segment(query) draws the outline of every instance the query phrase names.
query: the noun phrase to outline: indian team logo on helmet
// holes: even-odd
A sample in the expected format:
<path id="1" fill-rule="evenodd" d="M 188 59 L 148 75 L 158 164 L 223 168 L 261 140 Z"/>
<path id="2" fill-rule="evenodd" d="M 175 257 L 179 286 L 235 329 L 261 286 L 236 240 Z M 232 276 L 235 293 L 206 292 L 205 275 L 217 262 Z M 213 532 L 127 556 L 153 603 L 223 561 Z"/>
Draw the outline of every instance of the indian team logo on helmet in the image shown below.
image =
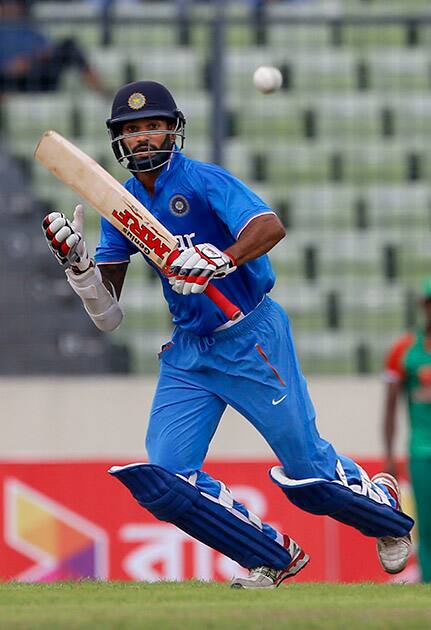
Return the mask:
<path id="1" fill-rule="evenodd" d="M 187 200 L 183 195 L 177 194 L 170 199 L 169 204 L 170 209 L 173 214 L 177 216 L 184 216 L 189 212 L 190 208 L 189 202 Z"/>
<path id="2" fill-rule="evenodd" d="M 141 93 L 140 92 L 136 92 L 131 94 L 128 100 L 128 104 L 131 109 L 136 110 L 142 109 L 145 106 L 147 98 Z"/>

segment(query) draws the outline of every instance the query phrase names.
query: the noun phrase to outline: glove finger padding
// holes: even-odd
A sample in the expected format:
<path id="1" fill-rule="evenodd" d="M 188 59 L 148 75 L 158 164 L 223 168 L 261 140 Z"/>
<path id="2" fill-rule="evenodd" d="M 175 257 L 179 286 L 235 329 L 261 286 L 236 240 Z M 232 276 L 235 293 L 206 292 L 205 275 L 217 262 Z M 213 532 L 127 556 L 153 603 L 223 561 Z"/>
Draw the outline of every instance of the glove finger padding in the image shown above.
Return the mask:
<path id="1" fill-rule="evenodd" d="M 42 226 L 48 246 L 58 261 L 62 266 L 73 265 L 77 267 L 81 271 L 85 271 L 90 265 L 90 259 L 82 236 L 83 220 L 83 207 L 80 203 L 76 208 L 74 214 L 74 219 L 71 223 L 63 213 L 55 212 L 49 214 L 43 219 Z"/>
<path id="2" fill-rule="evenodd" d="M 192 247 L 185 250 L 176 258 L 175 263 L 171 265 L 170 272 L 170 276 L 174 277 L 179 274 L 180 270 L 185 267 L 189 264 L 191 260 L 196 261 L 194 260 L 199 260 L 200 256 L 197 253 L 193 247 Z"/>
<path id="3" fill-rule="evenodd" d="M 67 224 L 63 226 L 56 232 L 54 237 L 51 242 L 52 244 L 55 240 L 56 246 L 61 247 L 61 246 L 66 239 L 70 236 L 72 232 L 71 230 L 71 226 L 66 223 Z"/>
<path id="4" fill-rule="evenodd" d="M 80 235 L 75 233 L 71 233 L 61 244 L 60 250 L 63 254 L 67 256 L 72 250 L 77 250 L 78 243 L 82 240 Z"/>
<path id="5" fill-rule="evenodd" d="M 171 282 L 174 291 L 181 294 L 186 295 L 200 293 L 204 291 L 211 277 L 216 269 L 214 265 L 210 264 L 204 259 L 202 259 L 199 253 L 195 251 L 182 265 L 176 265 L 176 269 L 173 270 L 175 275 Z"/>
<path id="6" fill-rule="evenodd" d="M 169 276 L 169 281 L 174 291 L 180 294 L 187 295 L 201 293 L 205 290 L 210 280 L 215 279 L 222 278 L 236 269 L 236 263 L 230 255 L 223 252 L 213 245 L 205 243 L 187 249 L 182 252 L 175 261 L 171 268 Z"/>
<path id="7" fill-rule="evenodd" d="M 43 219 L 42 228 L 49 248 L 61 265 L 66 265 L 68 262 L 67 252 L 63 252 L 61 249 L 63 241 L 71 234 L 72 230 L 64 214 L 57 212 L 52 212 Z"/>
<path id="8" fill-rule="evenodd" d="M 65 215 L 59 212 L 52 212 L 47 215 L 44 218 L 42 222 L 42 227 L 45 231 L 56 219 L 60 218 L 65 219 Z"/>

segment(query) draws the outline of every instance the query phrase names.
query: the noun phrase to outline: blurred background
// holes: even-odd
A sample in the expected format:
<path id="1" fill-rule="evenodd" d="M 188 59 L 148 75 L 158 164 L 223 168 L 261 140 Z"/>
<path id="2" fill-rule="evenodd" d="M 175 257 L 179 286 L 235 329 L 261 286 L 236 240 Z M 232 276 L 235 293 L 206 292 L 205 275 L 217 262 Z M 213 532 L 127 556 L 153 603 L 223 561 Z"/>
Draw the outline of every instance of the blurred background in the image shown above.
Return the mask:
<path id="1" fill-rule="evenodd" d="M 401 329 L 415 322 L 414 295 L 421 277 L 430 270 L 431 191 L 429 186 L 431 110 L 431 13 L 426 0 L 306 0 L 270 2 L 177 2 L 83 1 L 27 3 L 31 25 L 55 45 L 72 41 L 100 80 L 96 89 L 86 81 L 78 63 L 65 62 L 58 80 L 40 90 L 29 85 L 7 86 L 1 95 L 1 206 L 3 229 L 1 256 L 2 311 L 0 372 L 8 374 L 82 371 L 81 353 L 90 370 L 141 373 L 156 370 L 155 353 L 170 333 L 170 321 L 156 279 L 139 257 L 134 258 L 122 301 L 127 314 L 121 329 L 107 340 L 91 326 L 78 302 L 65 285 L 63 275 L 45 250 L 37 225 L 42 214 L 54 208 L 71 213 L 78 197 L 32 161 L 32 152 L 42 132 L 51 127 L 70 138 L 123 181 L 128 174 L 115 163 L 104 124 L 110 110 L 110 95 L 123 83 L 142 78 L 157 80 L 171 88 L 187 120 L 186 155 L 222 164 L 253 187 L 277 211 L 289 234 L 271 255 L 279 278 L 274 294 L 291 315 L 304 371 L 309 374 L 350 374 L 378 372 L 388 344 Z M 262 64 L 279 66 L 284 78 L 283 90 L 269 96 L 256 92 L 251 79 L 254 69 Z M 98 215 L 87 212 L 87 235 L 92 248 L 97 241 Z M 48 276 L 55 291 L 45 290 Z"/>
<path id="2" fill-rule="evenodd" d="M 270 254 L 279 279 L 273 294 L 291 316 L 298 352 L 327 436 L 348 453 L 371 459 L 381 456 L 380 420 L 383 359 L 391 342 L 404 330 L 416 326 L 418 292 L 421 278 L 431 272 L 431 142 L 431 8 L 428 0 L 284 0 L 204 1 L 74 0 L 61 2 L 0 0 L 0 361 L 3 437 L 2 460 L 97 458 L 143 452 L 145 418 L 151 399 L 159 347 L 171 334 L 170 319 L 156 278 L 138 255 L 132 261 L 122 298 L 125 318 L 119 330 L 107 336 L 95 329 L 46 247 L 40 228 L 40 220 L 49 210 L 72 212 L 78 197 L 33 161 L 33 151 L 44 130 L 54 129 L 68 137 L 122 181 L 129 177 L 113 157 L 105 125 L 114 92 L 124 83 L 140 79 L 158 80 L 168 86 L 187 119 L 185 153 L 194 158 L 219 163 L 252 187 L 279 214 L 288 235 Z M 272 457 L 238 419 L 232 419 L 224 442 L 222 433 L 212 452 L 219 461 L 264 460 Z M 254 70 L 261 64 L 278 66 L 283 76 L 282 90 L 269 95 L 259 94 L 251 83 Z M 98 213 L 87 211 L 86 238 L 92 252 L 98 239 Z M 17 59 L 12 54 L 18 42 L 26 41 L 26 55 Z M 328 564 L 326 579 L 340 577 Z M 405 453 L 401 434 L 398 453 Z"/>

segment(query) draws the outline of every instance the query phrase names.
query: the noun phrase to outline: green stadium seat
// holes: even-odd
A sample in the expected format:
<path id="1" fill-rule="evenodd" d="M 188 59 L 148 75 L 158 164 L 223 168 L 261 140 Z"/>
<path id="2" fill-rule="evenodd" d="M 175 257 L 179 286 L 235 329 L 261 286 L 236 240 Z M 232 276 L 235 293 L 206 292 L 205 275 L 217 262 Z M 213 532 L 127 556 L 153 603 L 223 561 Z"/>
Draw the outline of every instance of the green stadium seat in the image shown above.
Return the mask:
<path id="1" fill-rule="evenodd" d="M 59 132 L 65 134 L 70 133 L 70 125 L 72 106 L 70 99 L 66 94 L 38 94 L 34 95 L 18 94 L 7 96 L 3 105 L 6 133 L 18 143 L 23 138 L 28 145 L 39 137 L 44 130 L 54 128 Z"/>
<path id="2" fill-rule="evenodd" d="M 424 47 L 408 49 L 397 47 L 367 53 L 363 55 L 370 67 L 373 89 L 378 93 L 382 93 L 390 97 L 402 91 L 409 97 L 408 90 L 429 90 L 429 79 L 430 61 L 428 49 Z"/>
<path id="3" fill-rule="evenodd" d="M 201 78 L 202 60 L 194 49 L 176 46 L 170 47 L 169 55 L 166 55 L 166 47 L 160 46 L 143 47 L 142 45 L 129 46 L 124 51 L 113 46 L 108 48 L 92 48 L 89 59 L 107 83 L 117 89 L 127 81 L 128 67 L 131 67 L 135 76 L 130 78 L 134 80 L 144 79 L 157 81 L 166 84 L 173 92 L 198 90 L 202 89 Z M 174 58 L 176 63 L 171 63 Z"/>

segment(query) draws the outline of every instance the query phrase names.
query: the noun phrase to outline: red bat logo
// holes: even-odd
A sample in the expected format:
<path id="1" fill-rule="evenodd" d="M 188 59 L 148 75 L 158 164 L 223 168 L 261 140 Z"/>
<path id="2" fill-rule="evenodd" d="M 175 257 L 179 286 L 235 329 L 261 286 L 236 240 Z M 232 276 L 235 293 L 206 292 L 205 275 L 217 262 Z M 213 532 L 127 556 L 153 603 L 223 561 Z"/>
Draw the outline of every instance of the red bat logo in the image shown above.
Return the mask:
<path id="1" fill-rule="evenodd" d="M 134 216 L 130 211 L 126 210 L 118 211 L 113 209 L 112 214 L 131 234 L 137 238 L 138 243 L 144 245 L 144 250 L 148 255 L 151 251 L 161 258 L 166 254 L 170 252 L 171 248 L 167 245 L 146 226 L 140 223 L 137 217 Z"/>

